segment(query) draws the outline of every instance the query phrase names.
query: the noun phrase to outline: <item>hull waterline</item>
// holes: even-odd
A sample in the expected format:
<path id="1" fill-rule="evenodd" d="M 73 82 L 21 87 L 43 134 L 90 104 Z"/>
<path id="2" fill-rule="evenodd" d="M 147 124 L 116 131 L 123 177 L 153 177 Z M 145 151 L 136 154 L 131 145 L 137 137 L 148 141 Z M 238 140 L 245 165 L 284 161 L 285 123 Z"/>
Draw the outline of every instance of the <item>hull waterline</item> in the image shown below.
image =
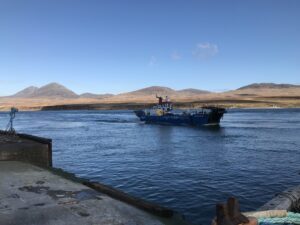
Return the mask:
<path id="1" fill-rule="evenodd" d="M 213 126 L 217 125 L 218 126 L 222 117 L 225 112 L 225 110 L 221 109 L 217 108 L 212 110 L 208 113 L 185 114 L 175 114 L 169 113 L 162 115 L 147 115 L 147 114 L 144 110 L 140 110 L 134 111 L 137 116 L 142 121 L 149 124 L 175 125 L 188 126 L 206 126 L 208 125 Z"/>

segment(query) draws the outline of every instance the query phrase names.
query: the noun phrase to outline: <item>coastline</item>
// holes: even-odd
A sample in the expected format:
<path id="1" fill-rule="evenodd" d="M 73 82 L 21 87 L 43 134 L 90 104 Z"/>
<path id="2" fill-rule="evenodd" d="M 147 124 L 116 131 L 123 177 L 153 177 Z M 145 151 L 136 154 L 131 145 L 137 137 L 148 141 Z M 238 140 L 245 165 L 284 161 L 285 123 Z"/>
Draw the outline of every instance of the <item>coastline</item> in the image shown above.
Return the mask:
<path id="1" fill-rule="evenodd" d="M 59 98 L 0 98 L 0 111 L 9 111 L 11 107 L 15 107 L 22 111 L 35 111 L 58 110 L 133 110 L 150 108 L 157 104 L 156 99 L 154 98 L 146 98 L 139 96 L 135 98 L 105 99 L 101 99 L 81 98 L 77 99 Z M 258 96 L 254 97 L 220 96 L 216 97 L 186 98 L 172 98 L 174 109 L 192 109 L 199 108 L 203 106 L 216 106 L 229 109 L 234 108 L 249 108 L 253 109 L 260 108 L 300 108 L 300 96 Z"/>
<path id="2" fill-rule="evenodd" d="M 3 103 L 0 106 L 0 111 L 9 111 L 11 107 L 15 107 L 22 111 L 37 111 L 60 110 L 133 110 L 150 108 L 157 104 L 154 102 L 92 102 L 72 103 L 64 102 L 62 105 L 59 101 L 56 105 L 56 102 L 46 104 L 42 102 L 39 104 L 30 104 L 30 102 L 16 102 L 12 100 L 8 102 Z M 205 100 L 182 101 L 178 101 L 173 103 L 175 109 L 194 109 L 209 105 L 210 106 L 216 106 L 223 107 L 229 109 L 271 109 L 294 108 L 300 108 L 300 100 L 287 102 L 288 101 L 269 101 L 257 99 L 203 99 Z"/>

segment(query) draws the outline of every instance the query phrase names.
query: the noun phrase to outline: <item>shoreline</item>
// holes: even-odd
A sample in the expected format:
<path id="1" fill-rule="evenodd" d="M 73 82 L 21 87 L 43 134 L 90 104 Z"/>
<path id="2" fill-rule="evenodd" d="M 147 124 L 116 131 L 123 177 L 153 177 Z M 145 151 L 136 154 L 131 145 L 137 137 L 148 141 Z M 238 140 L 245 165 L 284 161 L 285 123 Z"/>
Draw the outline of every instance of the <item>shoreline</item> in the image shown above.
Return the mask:
<path id="1" fill-rule="evenodd" d="M 157 104 L 155 103 L 89 103 L 85 104 L 60 104 L 56 105 L 36 106 L 33 107 L 14 104 L 0 107 L 0 112 L 10 111 L 10 107 L 15 107 L 22 111 L 47 111 L 82 110 L 137 110 L 151 108 Z M 222 107 L 228 109 L 279 109 L 300 108 L 300 104 L 268 104 L 259 102 L 245 101 L 234 102 L 225 100 L 226 101 L 204 101 L 182 102 L 177 102 L 173 103 L 175 109 L 179 109 L 183 110 L 200 108 L 204 106 L 213 106 Z"/>
<path id="2" fill-rule="evenodd" d="M 116 111 L 131 110 L 135 110 L 135 108 L 89 108 L 71 108 L 65 109 L 67 108 L 60 108 L 53 107 L 46 109 L 26 109 L 24 110 L 19 108 L 19 112 L 33 112 L 52 111 Z M 272 109 L 275 110 L 294 109 L 300 109 L 300 106 L 295 106 L 297 107 L 290 106 L 292 107 L 224 107 L 228 110 L 268 110 Z M 10 109 L 3 109 L 5 110 L 0 109 L 0 113 L 6 113 L 10 112 Z M 181 110 L 196 109 L 198 108 L 178 108 L 176 109 Z M 147 109 L 145 108 L 136 108 L 139 109 Z"/>
<path id="3" fill-rule="evenodd" d="M 151 108 L 158 103 L 155 101 L 149 101 L 141 99 L 132 100 L 126 100 L 113 102 L 109 101 L 97 101 L 89 99 L 82 101 L 78 101 L 67 99 L 0 99 L 0 111 L 9 111 L 11 107 L 17 108 L 21 111 L 36 111 L 59 110 L 138 110 L 147 108 Z M 173 103 L 174 109 L 196 109 L 205 106 L 216 106 L 231 109 L 265 109 L 296 108 L 300 108 L 300 98 L 291 96 L 283 98 L 266 96 L 254 98 L 223 98 L 201 99 L 175 99 Z"/>

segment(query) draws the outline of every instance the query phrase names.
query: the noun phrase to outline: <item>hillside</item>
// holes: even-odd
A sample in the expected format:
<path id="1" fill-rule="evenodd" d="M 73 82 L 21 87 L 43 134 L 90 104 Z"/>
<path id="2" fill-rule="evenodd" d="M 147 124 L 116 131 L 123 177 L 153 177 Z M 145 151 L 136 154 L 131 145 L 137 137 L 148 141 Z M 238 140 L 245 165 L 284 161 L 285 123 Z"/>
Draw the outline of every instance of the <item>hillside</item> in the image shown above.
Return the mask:
<path id="1" fill-rule="evenodd" d="M 278 89 L 295 88 L 300 88 L 300 85 L 284 84 L 267 83 L 254 83 L 252 84 L 238 88 L 237 90 L 254 89 Z"/>
<path id="2" fill-rule="evenodd" d="M 78 96 L 81 98 L 86 98 L 101 99 L 106 98 L 114 96 L 113 94 L 98 94 L 88 93 L 84 93 Z"/>
<path id="3" fill-rule="evenodd" d="M 233 91 L 226 92 L 228 93 L 236 95 L 245 96 L 262 96 L 267 97 L 265 96 L 272 97 L 277 97 L 296 96 L 300 96 L 300 85 L 285 84 L 265 83 L 256 83 L 241 87 Z"/>
<path id="4" fill-rule="evenodd" d="M 105 102 L 143 102 L 147 103 L 148 102 L 152 102 L 152 103 L 157 101 L 156 96 L 156 95 L 164 97 L 167 96 L 171 98 L 171 100 L 187 100 L 196 99 L 200 97 L 206 96 L 211 92 L 189 88 L 191 89 L 175 90 L 168 87 L 158 86 L 152 86 L 150 87 L 149 87 L 130 92 L 118 94 L 110 98 L 105 99 Z"/>
<path id="5" fill-rule="evenodd" d="M 189 89 L 184 89 L 177 91 L 178 93 L 185 94 L 190 94 L 188 95 L 193 94 L 208 94 L 212 92 L 210 92 L 205 90 L 201 90 L 192 88 L 187 88 Z"/>
<path id="6" fill-rule="evenodd" d="M 51 83 L 46 85 L 39 88 L 34 86 L 31 86 L 24 89 L 20 91 L 13 95 L 9 96 L 11 98 L 16 98 L 47 99 L 74 99 L 78 98 L 91 99 L 101 99 L 111 97 L 114 95 L 110 94 L 101 94 L 85 93 L 78 95 L 76 93 L 62 85 L 57 83 Z"/>
<path id="7" fill-rule="evenodd" d="M 191 88 L 180 90 L 175 90 L 168 87 L 157 86 L 153 86 L 125 93 L 115 95 L 107 94 L 100 94 L 86 93 L 79 95 L 59 84 L 52 83 L 39 88 L 33 86 L 26 88 L 12 96 L 0 98 L 0 110 L 6 110 L 13 106 L 20 108 L 22 110 L 38 110 L 42 108 L 55 106 L 55 109 L 82 109 L 105 109 L 103 108 L 112 109 L 129 109 L 157 103 L 157 99 L 155 98 L 156 94 L 163 97 L 168 96 L 178 107 L 187 107 L 191 106 L 196 107 L 206 104 L 221 105 L 225 107 L 271 107 L 275 106 L 284 107 L 300 107 L 300 85 L 264 83 L 254 83 L 234 90 L 221 93 L 215 93 Z"/>
<path id="8" fill-rule="evenodd" d="M 145 88 L 130 92 L 121 94 L 124 95 L 153 95 L 155 96 L 156 94 L 161 95 L 171 95 L 175 93 L 176 93 L 176 91 L 172 89 L 167 87 L 157 86 L 153 86 Z"/>
<path id="9" fill-rule="evenodd" d="M 12 97 L 27 98 L 27 97 L 29 98 L 33 96 L 39 88 L 34 86 L 29 86 L 31 87 L 26 88 L 11 96 Z"/>
<path id="10" fill-rule="evenodd" d="M 77 94 L 63 86 L 57 83 L 52 83 L 48 84 L 39 88 L 31 86 L 31 87 L 26 88 L 12 96 L 10 97 L 25 98 L 77 98 L 78 96 Z"/>

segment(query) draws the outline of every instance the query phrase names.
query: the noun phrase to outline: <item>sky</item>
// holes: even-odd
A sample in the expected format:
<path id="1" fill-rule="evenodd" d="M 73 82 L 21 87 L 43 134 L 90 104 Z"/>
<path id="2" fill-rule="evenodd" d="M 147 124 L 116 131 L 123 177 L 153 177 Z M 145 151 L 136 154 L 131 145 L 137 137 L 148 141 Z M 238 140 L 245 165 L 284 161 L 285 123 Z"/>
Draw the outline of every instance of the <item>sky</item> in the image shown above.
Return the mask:
<path id="1" fill-rule="evenodd" d="M 28 86 L 34 85 L 39 87 L 50 82 L 58 82 L 78 93 L 88 92 L 99 93 L 121 93 L 155 85 L 170 87 L 174 89 L 195 88 L 213 91 L 221 91 L 235 89 L 251 83 L 268 82 L 300 84 L 300 0 L 238 0 L 234 1 L 196 0 L 58 0 L 0 0 L 0 96 L 12 94 Z"/>

